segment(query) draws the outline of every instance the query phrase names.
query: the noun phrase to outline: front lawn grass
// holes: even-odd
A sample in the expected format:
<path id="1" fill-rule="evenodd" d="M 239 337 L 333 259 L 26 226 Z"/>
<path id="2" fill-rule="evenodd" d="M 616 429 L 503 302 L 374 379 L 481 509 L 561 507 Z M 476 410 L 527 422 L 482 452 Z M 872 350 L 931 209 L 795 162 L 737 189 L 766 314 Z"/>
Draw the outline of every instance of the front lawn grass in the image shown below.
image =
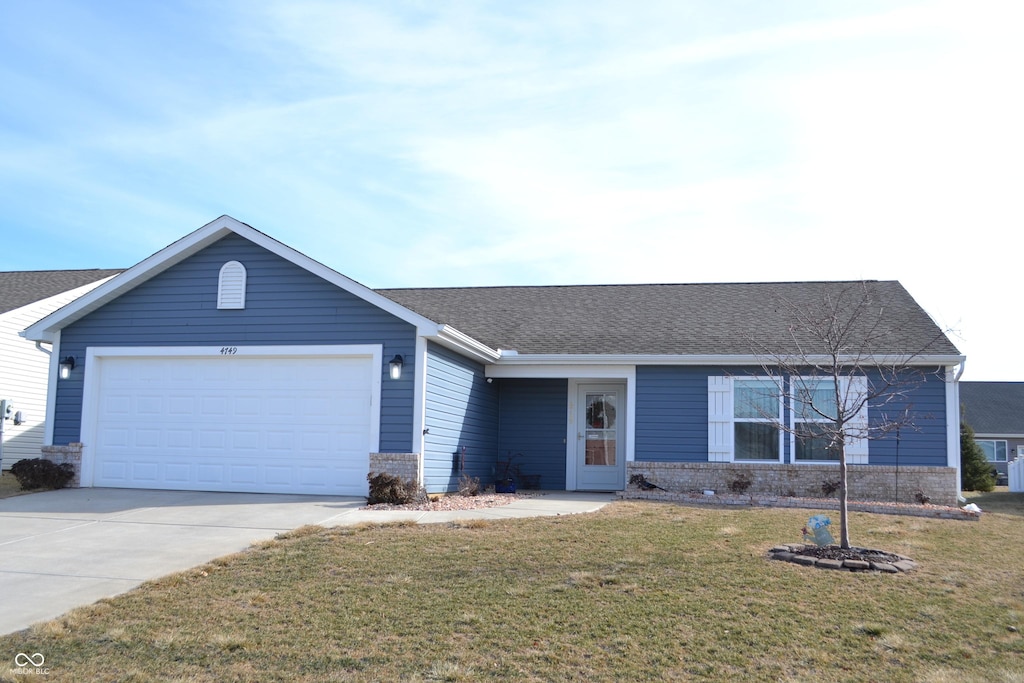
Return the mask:
<path id="1" fill-rule="evenodd" d="M 15 476 L 8 471 L 0 472 L 0 499 L 21 495 L 29 492 L 21 490 L 20 483 Z"/>
<path id="2" fill-rule="evenodd" d="M 800 542 L 800 530 L 813 510 L 699 508 L 647 502 L 617 502 L 596 514 L 446 525 L 399 525 L 301 529 L 260 546 L 160 580 L 0 640 L 0 658 L 11 662 L 16 653 L 43 653 L 51 681 L 481 681 L 624 681 L 628 680 L 1017 682 L 1024 681 L 1024 538 L 1019 514 L 989 513 L 979 523 L 851 513 L 853 543 L 909 555 L 921 565 L 914 573 L 895 575 L 827 571 L 764 559 L 767 549 L 778 542 Z"/>

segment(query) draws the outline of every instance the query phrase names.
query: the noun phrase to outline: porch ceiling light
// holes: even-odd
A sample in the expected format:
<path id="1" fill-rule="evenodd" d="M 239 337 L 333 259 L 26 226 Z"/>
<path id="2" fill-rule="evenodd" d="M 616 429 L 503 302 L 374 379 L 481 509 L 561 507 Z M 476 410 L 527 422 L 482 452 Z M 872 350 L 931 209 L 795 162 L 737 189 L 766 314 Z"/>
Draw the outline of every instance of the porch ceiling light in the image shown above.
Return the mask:
<path id="1" fill-rule="evenodd" d="M 59 362 L 59 375 L 60 379 L 69 379 L 71 372 L 76 366 L 75 358 L 72 356 L 67 356 Z"/>
<path id="2" fill-rule="evenodd" d="M 397 380 L 401 378 L 404 361 L 402 356 L 397 353 L 389 363 L 390 375 L 391 380 Z"/>

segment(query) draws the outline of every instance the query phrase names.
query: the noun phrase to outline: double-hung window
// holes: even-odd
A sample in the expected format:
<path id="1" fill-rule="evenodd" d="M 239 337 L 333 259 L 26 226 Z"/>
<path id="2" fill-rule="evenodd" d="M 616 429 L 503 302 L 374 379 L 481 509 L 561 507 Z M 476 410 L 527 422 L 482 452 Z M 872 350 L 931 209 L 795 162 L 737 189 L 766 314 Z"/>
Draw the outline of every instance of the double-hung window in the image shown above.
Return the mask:
<path id="1" fill-rule="evenodd" d="M 867 393 L 867 379 L 863 376 L 840 377 L 838 397 L 833 379 L 800 378 L 708 376 L 708 462 L 761 462 L 822 463 L 839 461 L 841 453 L 840 446 L 829 434 L 836 418 L 838 401 L 842 401 L 846 422 L 844 428 L 846 460 L 848 464 L 867 464 L 869 460 Z M 783 438 L 783 434 L 791 434 L 788 441 Z"/>
<path id="2" fill-rule="evenodd" d="M 779 425 L 781 421 L 783 405 L 779 388 L 772 379 L 751 378 L 753 379 L 735 379 L 733 383 L 733 440 L 734 446 L 733 459 L 738 460 L 759 461 L 757 460 L 779 461 L 781 456 L 781 437 Z"/>
<path id="3" fill-rule="evenodd" d="M 840 449 L 834 441 L 834 423 L 837 413 L 836 383 L 832 380 L 793 377 L 790 381 L 792 400 L 793 430 L 793 457 L 796 462 L 824 462 L 840 460 Z"/>
<path id="4" fill-rule="evenodd" d="M 989 462 L 1007 462 L 1007 441 L 1003 440 L 976 439 L 976 442 L 985 454 L 986 458 Z"/>

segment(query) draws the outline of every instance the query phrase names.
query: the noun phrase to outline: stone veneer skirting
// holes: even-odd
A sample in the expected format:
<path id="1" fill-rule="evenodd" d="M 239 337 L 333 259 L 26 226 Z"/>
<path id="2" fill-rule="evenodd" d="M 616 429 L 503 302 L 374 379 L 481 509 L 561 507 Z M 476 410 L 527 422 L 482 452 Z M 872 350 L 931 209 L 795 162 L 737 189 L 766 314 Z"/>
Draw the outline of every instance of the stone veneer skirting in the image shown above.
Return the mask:
<path id="1" fill-rule="evenodd" d="M 81 464 L 83 443 L 78 442 L 74 442 L 67 445 L 42 445 L 41 450 L 43 459 L 59 464 L 67 463 L 73 465 L 75 472 L 75 477 L 66 485 L 71 488 L 81 487 Z"/>
<path id="2" fill-rule="evenodd" d="M 384 473 L 406 480 L 419 481 L 419 455 L 415 453 L 371 453 L 369 462 L 371 474 Z"/>
<path id="3" fill-rule="evenodd" d="M 650 482 L 659 486 L 671 493 L 700 494 L 707 490 L 720 494 L 741 493 L 749 496 L 774 497 L 823 498 L 823 484 L 827 481 L 838 481 L 838 466 L 828 464 L 736 463 L 694 463 L 635 461 L 627 463 L 627 481 L 633 474 L 641 474 Z M 902 467 L 866 465 L 849 465 L 848 470 L 849 500 L 919 504 L 919 494 L 927 496 L 930 503 L 942 506 L 956 506 L 957 485 L 955 468 L 942 467 Z M 749 487 L 742 491 L 734 490 L 734 481 L 750 481 Z"/>

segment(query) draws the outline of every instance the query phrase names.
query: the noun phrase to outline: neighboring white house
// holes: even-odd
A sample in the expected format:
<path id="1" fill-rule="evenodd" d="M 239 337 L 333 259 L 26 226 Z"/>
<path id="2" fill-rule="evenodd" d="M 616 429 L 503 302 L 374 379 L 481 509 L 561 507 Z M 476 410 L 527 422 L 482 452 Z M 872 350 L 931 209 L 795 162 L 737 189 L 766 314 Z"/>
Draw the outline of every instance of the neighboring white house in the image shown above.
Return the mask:
<path id="1" fill-rule="evenodd" d="M 95 288 L 122 271 L 110 269 L 0 272 L 0 398 L 13 401 L 13 415 L 3 425 L 2 466 L 5 470 L 21 459 L 39 457 L 44 438 L 49 366 L 51 349 L 46 345 L 27 340 L 18 334 L 25 328 Z M 20 415 L 20 420 L 13 419 L 14 415 Z"/>

